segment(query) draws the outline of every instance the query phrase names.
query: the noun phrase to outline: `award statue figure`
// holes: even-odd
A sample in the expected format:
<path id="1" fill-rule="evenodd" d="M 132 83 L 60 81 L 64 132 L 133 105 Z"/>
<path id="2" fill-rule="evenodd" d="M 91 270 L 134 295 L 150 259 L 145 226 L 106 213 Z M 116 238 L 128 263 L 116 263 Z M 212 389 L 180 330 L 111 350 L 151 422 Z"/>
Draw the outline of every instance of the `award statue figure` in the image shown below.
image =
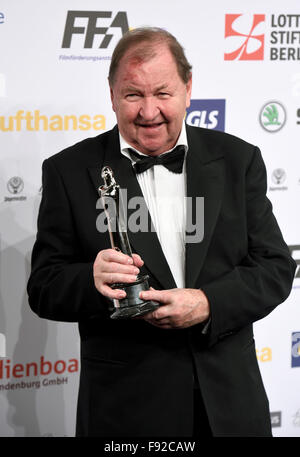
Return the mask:
<path id="1" fill-rule="evenodd" d="M 102 168 L 101 176 L 104 181 L 104 185 L 99 187 L 98 191 L 107 217 L 109 234 L 112 248 L 118 250 L 131 257 L 132 257 L 132 252 L 126 228 L 126 222 L 124 214 L 124 209 L 122 204 L 120 188 L 116 182 L 111 168 L 107 166 Z M 111 316 L 112 319 L 119 319 L 130 318 L 142 315 L 157 308 L 159 303 L 151 301 L 144 301 L 139 298 L 139 293 L 143 290 L 149 290 L 148 276 L 142 276 L 138 275 L 136 281 L 132 283 L 114 283 L 111 287 L 115 289 L 123 289 L 126 293 L 126 298 L 114 301 L 114 307 L 115 311 Z"/>

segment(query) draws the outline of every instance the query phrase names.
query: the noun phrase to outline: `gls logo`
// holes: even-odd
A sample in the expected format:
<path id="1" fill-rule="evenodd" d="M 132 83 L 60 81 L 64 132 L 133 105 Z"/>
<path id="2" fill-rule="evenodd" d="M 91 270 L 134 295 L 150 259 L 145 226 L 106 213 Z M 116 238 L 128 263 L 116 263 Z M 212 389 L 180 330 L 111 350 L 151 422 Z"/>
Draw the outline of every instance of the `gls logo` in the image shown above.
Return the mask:
<path id="1" fill-rule="evenodd" d="M 264 28 L 265 14 L 225 14 L 225 49 L 224 60 L 264 60 Z"/>
<path id="2" fill-rule="evenodd" d="M 225 129 L 225 99 L 217 99 L 213 100 L 209 99 L 205 100 L 191 100 L 190 106 L 186 112 L 186 121 L 188 125 L 199 127 L 224 131 Z"/>
<path id="3" fill-rule="evenodd" d="M 293 332 L 292 335 L 292 344 L 291 353 L 292 351 L 291 360 L 291 366 L 294 367 L 300 367 L 300 332 Z"/>
<path id="4" fill-rule="evenodd" d="M 85 35 L 84 48 L 93 48 L 94 40 L 95 35 L 104 35 L 98 48 L 108 48 L 109 45 L 114 34 L 107 32 L 112 28 L 120 28 L 123 35 L 129 30 L 127 16 L 126 12 L 118 12 L 112 21 L 106 22 L 107 27 L 98 27 L 97 24 L 98 19 L 108 19 L 112 18 L 112 12 L 108 11 L 68 11 L 62 44 L 62 48 L 70 48 L 73 35 L 80 34 Z M 88 21 L 87 22 L 86 26 L 79 25 L 75 25 L 75 21 L 81 18 Z"/>

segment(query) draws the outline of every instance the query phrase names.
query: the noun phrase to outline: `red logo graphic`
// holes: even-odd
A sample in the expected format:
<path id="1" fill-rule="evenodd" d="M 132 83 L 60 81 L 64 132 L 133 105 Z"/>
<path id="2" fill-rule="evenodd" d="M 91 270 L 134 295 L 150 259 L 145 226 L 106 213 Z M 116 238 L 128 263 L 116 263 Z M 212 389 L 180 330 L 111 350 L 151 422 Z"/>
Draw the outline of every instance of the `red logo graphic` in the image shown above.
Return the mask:
<path id="1" fill-rule="evenodd" d="M 264 56 L 264 28 L 265 14 L 225 14 L 225 48 L 224 60 L 263 60 Z"/>

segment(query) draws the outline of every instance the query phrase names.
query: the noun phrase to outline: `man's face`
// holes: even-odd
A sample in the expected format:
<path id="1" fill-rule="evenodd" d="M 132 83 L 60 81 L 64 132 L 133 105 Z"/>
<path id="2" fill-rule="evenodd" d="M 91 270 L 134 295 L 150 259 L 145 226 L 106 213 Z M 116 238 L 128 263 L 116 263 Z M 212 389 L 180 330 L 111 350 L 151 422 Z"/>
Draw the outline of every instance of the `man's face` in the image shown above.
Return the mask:
<path id="1" fill-rule="evenodd" d="M 166 45 L 155 45 L 156 56 L 147 61 L 143 62 L 133 59 L 128 59 L 125 54 L 119 64 L 115 80 L 111 88 L 112 107 L 116 114 L 119 130 L 124 139 L 132 146 L 141 152 L 152 156 L 156 156 L 170 149 L 175 145 L 181 130 L 186 109 L 190 103 L 192 80 L 185 84 L 179 76 L 174 59 Z"/>

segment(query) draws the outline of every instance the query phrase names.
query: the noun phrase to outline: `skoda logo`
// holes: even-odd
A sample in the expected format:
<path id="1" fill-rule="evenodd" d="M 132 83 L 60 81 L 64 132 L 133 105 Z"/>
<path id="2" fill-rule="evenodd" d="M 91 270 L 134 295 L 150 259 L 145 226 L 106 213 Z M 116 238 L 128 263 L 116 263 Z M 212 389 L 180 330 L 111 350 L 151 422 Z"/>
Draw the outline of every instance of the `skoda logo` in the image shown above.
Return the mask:
<path id="1" fill-rule="evenodd" d="M 22 179 L 22 178 L 16 176 L 11 178 L 10 179 L 7 184 L 7 188 L 10 193 L 15 194 L 21 193 L 24 187 L 24 183 Z"/>
<path id="2" fill-rule="evenodd" d="M 262 127 L 266 130 L 270 132 L 276 132 L 280 130 L 284 125 L 286 121 L 286 113 L 285 109 L 282 104 L 276 101 L 272 101 L 265 104 L 261 110 L 260 115 L 260 123 Z"/>

